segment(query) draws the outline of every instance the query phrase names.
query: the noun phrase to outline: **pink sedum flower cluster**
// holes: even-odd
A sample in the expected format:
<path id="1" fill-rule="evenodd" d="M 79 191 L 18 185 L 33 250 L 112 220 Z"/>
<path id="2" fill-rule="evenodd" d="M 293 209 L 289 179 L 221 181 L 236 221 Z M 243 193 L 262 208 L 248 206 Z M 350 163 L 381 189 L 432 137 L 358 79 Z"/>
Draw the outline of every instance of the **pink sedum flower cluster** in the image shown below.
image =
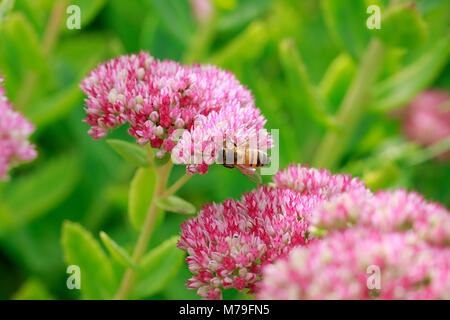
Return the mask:
<path id="1" fill-rule="evenodd" d="M 81 87 L 87 96 L 85 109 L 88 116 L 84 121 L 91 126 L 89 134 L 96 139 L 104 138 L 110 130 L 126 123 L 130 125 L 128 133 L 135 138 L 138 144 L 150 143 L 153 148 L 159 149 L 157 157 L 162 158 L 167 153 L 173 154 L 178 163 L 188 165 L 187 172 L 191 174 L 197 172 L 204 174 L 216 156 L 217 148 L 223 148 L 223 143 L 214 143 L 218 138 L 231 140 L 237 144 L 237 137 L 248 138 L 263 129 L 266 121 L 254 104 L 254 99 L 250 91 L 240 84 L 233 74 L 210 65 L 197 65 L 185 66 L 173 61 L 155 59 L 146 52 L 123 56 L 100 65 L 81 82 Z M 201 154 L 200 159 L 193 161 L 194 154 Z M 177 144 L 181 145 L 172 153 Z"/>
<path id="2" fill-rule="evenodd" d="M 450 250 L 433 247 L 417 238 L 414 233 L 389 233 L 385 234 L 365 228 L 353 228 L 337 233 L 313 243 L 309 246 L 294 249 L 286 259 L 282 259 L 273 264 L 266 267 L 264 271 L 264 278 L 258 292 L 259 299 L 418 299 L 450 299 Z M 376 278 L 379 273 L 380 279 Z"/>
<path id="3" fill-rule="evenodd" d="M 2 85 L 3 80 L 0 76 L 0 180 L 4 180 L 7 179 L 7 173 L 11 168 L 20 164 L 21 163 L 33 160 L 37 155 L 34 145 L 30 144 L 29 137 L 34 130 L 34 126 L 20 113 L 14 110 L 11 104 L 5 95 L 5 91 Z"/>
<path id="4" fill-rule="evenodd" d="M 450 245 L 450 212 L 440 204 L 428 202 L 419 194 L 415 192 L 408 193 L 404 190 L 398 190 L 393 192 L 387 191 L 379 191 L 373 196 L 361 195 L 361 192 L 354 192 L 342 195 L 327 203 L 319 207 L 312 218 L 312 224 L 315 228 L 328 231 L 332 231 L 352 227 L 370 228 L 379 232 L 401 232 L 410 230 L 417 234 L 420 238 L 434 245 L 446 246 Z"/>
<path id="5" fill-rule="evenodd" d="M 300 165 L 290 164 L 286 170 L 281 170 L 274 176 L 273 180 L 277 187 L 282 188 L 289 188 L 303 194 L 315 194 L 323 196 L 329 199 L 337 195 L 351 191 L 359 191 L 363 193 L 370 193 L 363 182 L 356 178 L 352 178 L 351 175 L 339 174 L 333 175 L 329 170 L 310 168 Z"/>
<path id="6" fill-rule="evenodd" d="M 182 225 L 182 232 L 178 247 L 188 253 L 186 261 L 193 276 L 188 282 L 188 287 L 197 291 L 203 298 L 214 299 L 222 298 L 222 289 L 235 288 L 239 290 L 247 289 L 253 293 L 261 277 L 261 271 L 263 267 L 288 254 L 292 248 L 305 245 L 313 240 L 308 233 L 312 212 L 321 203 L 342 192 L 353 190 L 366 190 L 363 184 L 357 180 L 338 175 L 331 175 L 328 171 L 311 169 L 291 165 L 288 169 L 277 174 L 274 188 L 262 187 L 243 195 L 240 201 L 229 199 L 221 204 L 208 204 L 199 213 L 197 217 L 189 220 Z M 310 182 L 300 190 L 294 190 L 281 183 L 284 178 L 302 177 Z"/>
<path id="7" fill-rule="evenodd" d="M 426 146 L 430 145 L 438 141 L 446 138 L 450 136 L 450 111 L 445 104 L 450 102 L 450 94 L 448 91 L 440 90 L 428 90 L 419 94 L 406 109 L 406 113 L 404 117 L 403 128 L 406 136 L 411 140 L 416 141 Z"/>
<path id="8" fill-rule="evenodd" d="M 408 193 L 403 190 L 392 192 L 382 191 L 372 195 L 358 190 L 335 197 L 331 201 L 321 204 L 312 214 L 310 231 L 316 234 L 325 234 L 324 238 L 307 247 L 293 250 L 287 257 L 264 269 L 264 279 L 258 290 L 258 297 L 264 299 L 368 299 L 372 298 L 389 299 L 448 299 L 450 295 L 450 212 L 439 204 L 426 202 L 422 196 L 414 192 Z M 369 288 L 367 281 L 370 275 L 368 270 L 369 265 L 379 267 L 381 284 L 379 288 Z"/>

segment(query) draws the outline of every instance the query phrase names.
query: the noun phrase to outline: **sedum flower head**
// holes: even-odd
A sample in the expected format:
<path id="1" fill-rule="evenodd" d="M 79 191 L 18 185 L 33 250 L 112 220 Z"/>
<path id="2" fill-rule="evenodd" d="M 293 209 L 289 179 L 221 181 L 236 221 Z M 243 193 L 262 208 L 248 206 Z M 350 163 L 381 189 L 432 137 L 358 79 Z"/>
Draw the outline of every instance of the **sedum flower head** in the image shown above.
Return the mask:
<path id="1" fill-rule="evenodd" d="M 324 196 L 329 199 L 336 195 L 351 191 L 359 190 L 362 192 L 369 192 L 364 183 L 356 178 L 352 178 L 350 175 L 338 174 L 333 175 L 331 172 L 325 169 L 320 169 L 310 168 L 300 165 L 290 164 L 286 170 L 281 170 L 274 176 L 273 180 L 277 187 L 282 188 L 289 188 L 303 194 L 316 194 Z"/>
<path id="2" fill-rule="evenodd" d="M 249 289 L 252 293 L 261 277 L 261 268 L 286 255 L 292 248 L 304 245 L 312 241 L 308 231 L 312 211 L 321 203 L 342 192 L 353 190 L 366 190 L 362 183 L 340 175 L 331 175 L 330 172 L 291 166 L 288 170 L 282 171 L 275 176 L 275 188 L 262 187 L 244 195 L 240 201 L 228 200 L 221 204 L 209 204 L 202 209 L 197 217 L 189 220 L 182 227 L 182 234 L 178 247 L 188 252 L 187 262 L 193 277 L 188 280 L 188 287 L 197 290 L 202 297 L 210 299 L 221 298 L 222 289 L 235 288 L 239 290 Z M 294 179 L 309 180 L 307 187 L 300 189 L 293 189 L 282 183 L 285 176 Z M 297 175 L 289 175 L 295 171 Z"/>
<path id="3" fill-rule="evenodd" d="M 412 233 L 398 233 L 394 232 L 383 234 L 374 230 L 363 228 L 353 228 L 340 232 L 336 232 L 320 241 L 316 241 L 307 247 L 300 247 L 292 250 L 288 257 L 264 268 L 264 277 L 258 291 L 258 298 L 263 299 L 421 299 L 450 299 L 450 252 L 449 248 L 434 247 L 422 241 Z"/>
<path id="4" fill-rule="evenodd" d="M 318 197 L 300 195 L 290 190 L 272 189 L 261 187 L 254 191 L 243 195 L 240 201 L 229 199 L 221 204 L 208 204 L 201 210 L 196 218 L 191 219 L 182 225 L 182 234 L 178 247 L 188 253 L 187 261 L 190 271 L 194 274 L 192 278 L 188 280 L 188 288 L 197 290 L 202 297 L 210 299 L 216 299 L 221 297 L 221 289 L 234 288 L 241 290 L 245 288 L 252 290 L 260 275 L 261 267 L 277 258 L 286 254 L 292 247 L 304 244 L 308 241 L 306 232 L 309 224 L 309 215 L 312 209 L 320 201 Z"/>
<path id="5" fill-rule="evenodd" d="M 321 234 L 326 236 L 307 247 L 293 250 L 287 258 L 265 268 L 263 282 L 258 289 L 260 299 L 367 299 L 371 298 L 392 299 L 448 299 L 450 291 L 450 212 L 439 204 L 428 202 L 419 194 L 402 190 L 392 192 L 380 191 L 373 195 L 359 190 L 335 196 L 331 201 L 321 203 L 312 214 L 310 231 L 314 234 Z M 373 266 L 380 270 L 381 287 L 375 290 L 367 285 L 370 274 L 367 268 Z"/>
<path id="6" fill-rule="evenodd" d="M 81 87 L 87 96 L 85 109 L 88 116 L 84 121 L 91 126 L 89 134 L 96 139 L 104 138 L 110 130 L 129 123 L 128 133 L 135 138 L 138 144 L 150 143 L 153 148 L 159 149 L 157 156 L 162 157 L 168 152 L 172 154 L 176 160 L 183 164 L 190 165 L 187 169 L 188 173 L 206 173 L 211 157 L 215 160 L 217 148 L 223 148 L 224 139 L 233 140 L 237 145 L 236 137 L 241 136 L 248 138 L 264 127 L 265 120 L 254 106 L 254 100 L 249 90 L 240 84 L 233 74 L 210 65 L 197 65 L 185 66 L 173 61 L 155 59 L 146 52 L 137 54 L 122 56 L 102 64 L 92 71 L 87 78 L 82 81 Z M 191 158 L 197 153 L 202 157 L 196 161 Z M 212 143 L 218 139 L 222 141 L 219 143 Z M 172 153 L 177 144 L 176 152 Z"/>
<path id="7" fill-rule="evenodd" d="M 37 155 L 34 145 L 31 145 L 28 139 L 34 130 L 34 126 L 20 113 L 14 110 L 11 104 L 5 95 L 5 91 L 2 84 L 3 78 L 0 77 L 0 179 L 6 179 L 9 169 L 20 164 L 21 163 L 33 160 Z"/>
<path id="8" fill-rule="evenodd" d="M 428 90 L 419 94 L 406 109 L 403 121 L 403 129 L 406 136 L 411 140 L 416 141 L 423 145 L 427 146 L 446 138 L 450 136 L 450 112 L 447 104 L 450 102 L 450 95 L 448 91 L 438 90 Z"/>
<path id="9" fill-rule="evenodd" d="M 434 245 L 446 246 L 450 245 L 450 212 L 444 207 L 439 204 L 427 202 L 420 194 L 413 192 L 408 193 L 404 190 L 398 190 L 393 192 L 387 191 L 380 191 L 372 196 L 362 195 L 361 192 L 353 192 L 344 194 L 325 204 L 319 207 L 312 218 L 312 224 L 313 228 L 329 231 L 337 230 L 352 227 L 360 227 L 372 229 L 378 232 L 396 232 L 411 231 L 415 233 L 424 240 Z"/>

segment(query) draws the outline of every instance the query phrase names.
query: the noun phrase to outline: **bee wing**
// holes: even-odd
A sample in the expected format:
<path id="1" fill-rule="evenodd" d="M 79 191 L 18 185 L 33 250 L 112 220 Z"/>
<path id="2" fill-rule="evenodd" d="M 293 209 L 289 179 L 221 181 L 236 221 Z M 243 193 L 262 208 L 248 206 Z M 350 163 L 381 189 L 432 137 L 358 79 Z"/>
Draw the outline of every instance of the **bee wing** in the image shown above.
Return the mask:
<path id="1" fill-rule="evenodd" d="M 261 176 L 258 171 L 254 168 L 250 168 L 245 166 L 239 165 L 234 166 L 248 178 L 248 179 L 257 184 L 262 184 L 262 180 Z"/>

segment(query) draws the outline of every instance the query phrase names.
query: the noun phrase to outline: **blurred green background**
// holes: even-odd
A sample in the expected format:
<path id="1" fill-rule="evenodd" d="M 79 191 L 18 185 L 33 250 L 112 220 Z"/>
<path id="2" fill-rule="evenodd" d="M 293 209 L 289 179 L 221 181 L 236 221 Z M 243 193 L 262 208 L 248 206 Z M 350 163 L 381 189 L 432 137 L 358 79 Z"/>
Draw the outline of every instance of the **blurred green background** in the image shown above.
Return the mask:
<path id="1" fill-rule="evenodd" d="M 365 26 L 367 17 L 366 6 L 375 3 L 384 8 L 389 1 L 339 0 L 215 0 L 210 15 L 200 22 L 192 13 L 192 0 L 77 0 L 60 2 L 61 11 L 56 0 L 2 0 L 0 4 L 0 70 L 5 77 L 8 97 L 37 127 L 32 139 L 38 149 L 39 159 L 13 170 L 11 182 L 0 183 L 0 299 L 38 298 L 75 299 L 81 297 L 80 291 L 67 289 L 64 257 L 60 239 L 63 220 L 80 222 L 97 240 L 100 229 L 131 251 L 138 235 L 127 218 L 128 188 L 136 168 L 125 161 L 102 140 L 94 141 L 87 133 L 88 125 L 82 123 L 84 98 L 78 84 L 98 63 L 122 54 L 147 50 L 155 57 L 188 63 L 197 62 L 214 64 L 232 71 L 255 95 L 257 105 L 268 120 L 267 128 L 280 129 L 280 169 L 293 162 L 310 165 L 324 132 L 331 130 L 323 115 L 336 113 L 372 34 Z M 390 111 L 405 105 L 419 92 L 430 87 L 450 90 L 450 70 L 448 58 L 450 1 L 420 0 L 415 3 L 427 27 L 426 39 L 408 48 L 388 47 L 380 78 L 374 88 L 365 113 L 334 171 L 350 173 L 363 178 L 373 189 L 400 187 L 417 190 L 428 198 L 450 206 L 450 170 L 448 162 L 428 159 L 422 148 L 403 139 L 399 119 Z M 214 165 L 205 176 L 194 176 L 178 193 L 199 207 L 204 203 L 238 197 L 255 186 L 237 171 Z M 185 288 L 184 281 L 191 276 L 183 261 L 175 270 L 171 279 L 146 298 L 167 299 L 198 299 L 196 293 Z M 179 224 L 188 217 L 167 212 L 164 223 L 157 229 L 151 241 L 152 247 L 179 233 Z M 70 3 L 81 7 L 81 30 L 68 30 L 65 24 L 69 15 L 64 11 Z M 324 101 L 325 110 L 311 108 L 306 94 L 311 90 Z M 110 137 L 133 141 L 121 127 Z M 169 182 L 174 181 L 184 173 L 184 167 L 176 167 Z M 225 298 L 242 298 L 241 293 L 225 291 Z M 410 42 L 417 40 L 414 34 Z"/>

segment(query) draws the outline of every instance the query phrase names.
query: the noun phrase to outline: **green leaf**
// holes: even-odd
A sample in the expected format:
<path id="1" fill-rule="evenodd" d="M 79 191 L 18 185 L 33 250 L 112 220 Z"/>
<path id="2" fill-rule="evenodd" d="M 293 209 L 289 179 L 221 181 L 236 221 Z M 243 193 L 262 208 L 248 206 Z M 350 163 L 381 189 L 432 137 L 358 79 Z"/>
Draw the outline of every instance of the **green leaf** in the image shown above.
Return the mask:
<path id="1" fill-rule="evenodd" d="M 189 42 L 194 30 L 194 25 L 190 11 L 189 5 L 187 1 L 171 0 L 152 0 L 153 5 L 155 9 L 158 13 L 161 18 L 162 23 L 166 26 L 167 29 L 178 41 L 186 46 Z"/>
<path id="2" fill-rule="evenodd" d="M 370 34 L 366 26 L 366 20 L 368 17 L 367 13 L 366 15 L 367 5 L 364 0 L 353 0 L 349 1 L 335 0 L 323 0 L 321 2 L 325 20 L 330 32 L 338 43 L 355 59 L 359 60 L 362 56 L 369 42 Z"/>
<path id="3" fill-rule="evenodd" d="M 136 299 L 148 297 L 163 289 L 176 274 L 180 268 L 182 264 L 185 253 L 176 247 L 179 237 L 175 236 L 167 240 L 144 256 L 139 264 L 140 272 L 138 272 L 133 290 L 132 289 L 131 297 Z"/>
<path id="4" fill-rule="evenodd" d="M 280 43 L 279 50 L 281 63 L 289 84 L 291 92 L 295 93 L 292 96 L 298 108 L 303 108 L 307 115 L 317 123 L 329 128 L 337 127 L 334 120 L 326 111 L 327 107 L 324 107 L 324 101 L 310 81 L 306 68 L 296 48 L 294 41 L 289 39 L 287 39 Z M 299 123 L 302 121 L 298 118 Z"/>
<path id="5" fill-rule="evenodd" d="M 415 95 L 431 84 L 448 61 L 450 44 L 448 36 L 429 48 L 421 57 L 411 64 L 407 66 L 397 73 L 379 83 L 374 87 L 372 92 L 373 98 L 373 102 L 370 108 L 377 111 L 384 112 L 406 105 Z"/>
<path id="6" fill-rule="evenodd" d="M 221 33 L 225 33 L 234 32 L 244 27 L 251 22 L 256 20 L 266 12 L 269 8 L 271 4 L 271 0 L 248 0 L 246 1 L 238 1 L 237 6 L 232 11 L 221 14 L 218 23 L 218 27 Z M 218 8 L 223 8 L 222 10 L 226 9 L 222 6 L 218 6 Z"/>
<path id="7" fill-rule="evenodd" d="M 26 281 L 13 296 L 12 299 L 17 300 L 53 300 L 54 298 L 48 291 L 44 284 L 38 279 L 31 278 Z"/>
<path id="8" fill-rule="evenodd" d="M 47 61 L 44 57 L 40 46 L 39 37 L 33 27 L 24 15 L 21 13 L 13 12 L 5 22 L 3 26 L 3 32 L 4 36 L 2 45 L 9 46 L 16 56 L 17 61 L 21 63 L 26 68 L 41 73 L 47 71 Z"/>
<path id="9" fill-rule="evenodd" d="M 30 103 L 29 107 L 27 107 L 25 112 L 27 116 L 39 130 L 54 122 L 68 114 L 73 107 L 82 99 L 82 93 L 77 85 L 73 85 L 58 92 L 55 95 L 47 97 L 35 103 Z"/>
<path id="10" fill-rule="evenodd" d="M 139 168 L 136 173 L 131 183 L 129 191 L 128 206 L 128 212 L 131 223 L 136 229 L 140 230 L 145 220 L 153 195 L 156 182 L 156 174 L 153 168 Z"/>
<path id="11" fill-rule="evenodd" d="M 262 21 L 255 21 L 230 42 L 222 49 L 214 54 L 210 59 L 211 63 L 221 66 L 225 66 L 231 64 L 237 60 L 241 63 L 256 58 L 262 51 L 268 42 L 269 38 L 268 28 L 267 24 Z"/>
<path id="12" fill-rule="evenodd" d="M 156 199 L 156 205 L 160 208 L 164 210 L 177 213 L 188 214 L 194 214 L 196 213 L 196 209 L 194 205 L 193 205 L 187 201 L 176 196 L 171 196 L 167 198 L 162 198 Z"/>
<path id="13" fill-rule="evenodd" d="M 381 28 L 371 30 L 374 35 L 378 37 L 384 42 L 389 45 L 396 47 L 412 48 L 423 44 L 427 37 L 427 26 L 419 13 L 411 3 L 392 7 L 388 9 L 381 19 Z"/>
<path id="14" fill-rule="evenodd" d="M 11 229 L 19 227 L 44 214 L 66 199 L 75 186 L 77 180 L 79 176 L 79 169 L 77 159 L 72 155 L 70 156 L 64 156 L 48 161 L 36 170 L 28 175 L 12 181 L 6 190 L 2 194 L 0 199 L 6 211 L 11 213 L 9 229 L 5 229 L 4 225 L 0 225 L 0 234 Z M 6 213 L 0 215 L 8 215 Z"/>
<path id="15" fill-rule="evenodd" d="M 138 145 L 134 143 L 131 143 L 126 141 L 113 139 L 108 139 L 110 140 L 105 141 L 119 154 L 125 159 L 130 162 L 130 163 L 139 167 L 148 167 L 149 165 L 148 153 L 145 148 Z"/>
<path id="16" fill-rule="evenodd" d="M 127 267 L 131 267 L 132 268 L 137 269 L 137 265 L 135 263 L 126 251 L 107 235 L 105 232 L 101 231 L 100 233 L 100 237 L 103 243 L 110 253 L 113 258 L 118 262 Z"/>
<path id="17" fill-rule="evenodd" d="M 5 16 L 10 12 L 14 5 L 14 0 L 4 0 L 0 2 L 0 25 L 1 25 Z"/>
<path id="18" fill-rule="evenodd" d="M 356 66 L 350 56 L 344 53 L 340 55 L 331 63 L 321 81 L 319 85 L 319 89 L 329 103 L 332 112 L 336 111 L 341 103 L 351 83 L 356 71 Z"/>
<path id="19" fill-rule="evenodd" d="M 111 299 L 115 291 L 116 285 L 112 266 L 110 261 L 98 242 L 93 237 L 90 232 L 84 229 L 80 224 L 67 221 L 63 223 L 62 236 L 62 244 L 66 263 L 69 265 L 75 265 L 79 266 L 81 275 L 81 292 L 85 299 Z"/>

